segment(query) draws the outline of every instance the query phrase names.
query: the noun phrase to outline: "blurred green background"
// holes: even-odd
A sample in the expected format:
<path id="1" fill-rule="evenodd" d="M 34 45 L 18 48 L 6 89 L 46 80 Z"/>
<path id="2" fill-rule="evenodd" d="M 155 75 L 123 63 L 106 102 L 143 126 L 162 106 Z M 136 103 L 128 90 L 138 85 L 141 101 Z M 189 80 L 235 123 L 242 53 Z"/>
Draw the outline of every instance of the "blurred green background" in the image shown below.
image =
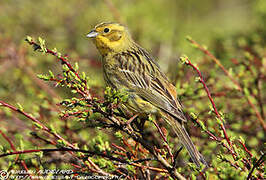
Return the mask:
<path id="1" fill-rule="evenodd" d="M 159 63 L 162 69 L 176 86 L 182 101 L 189 112 L 196 112 L 212 131 L 215 121 L 209 112 L 209 103 L 206 94 L 194 80 L 195 76 L 191 69 L 184 67 L 178 59 L 181 55 L 186 54 L 194 64 L 198 64 L 213 94 L 225 93 L 225 95 L 217 95 L 215 99 L 220 111 L 226 114 L 227 125 L 229 135 L 233 137 L 242 136 L 247 142 L 248 146 L 255 155 L 259 155 L 259 151 L 263 149 L 263 143 L 264 133 L 254 113 L 242 95 L 234 90 L 233 85 L 220 69 L 197 49 L 193 48 L 186 39 L 187 35 L 207 47 L 236 78 L 254 95 L 252 101 L 264 118 L 265 106 L 265 83 L 256 86 L 255 76 L 259 73 L 265 79 L 265 70 L 259 70 L 265 65 L 266 51 L 266 0 L 186 0 L 89 0 L 85 1 L 79 0 L 0 0 L 0 100 L 13 104 L 20 103 L 26 111 L 32 113 L 35 117 L 48 124 L 52 124 L 61 134 L 70 137 L 71 141 L 84 144 L 96 136 L 88 134 L 88 129 L 83 129 L 82 125 L 75 121 L 70 123 L 69 127 L 76 129 L 74 135 L 65 131 L 63 122 L 58 120 L 58 108 L 57 103 L 64 98 L 74 96 L 66 88 L 55 88 L 54 84 L 44 82 L 36 77 L 37 74 L 47 74 L 48 70 L 52 70 L 56 74 L 61 72 L 61 65 L 51 56 L 34 52 L 24 40 L 28 34 L 36 39 L 40 36 L 46 40 L 46 46 L 52 50 L 55 46 L 58 51 L 68 56 L 71 63 L 78 62 L 81 71 L 85 71 L 90 78 L 89 84 L 92 92 L 95 96 L 103 96 L 104 84 L 102 76 L 100 56 L 90 39 L 86 38 L 86 34 L 98 23 L 110 21 L 117 22 L 127 25 L 134 39 L 151 53 Z M 40 146 L 45 147 L 28 135 L 33 129 L 30 122 L 24 118 L 13 114 L 4 108 L 0 108 L 0 119 L 1 129 L 14 135 L 13 140 L 18 144 L 21 139 L 29 141 L 25 148 Z M 209 143 L 207 135 L 202 135 L 199 129 L 192 128 L 190 132 L 194 138 L 202 138 L 195 144 L 204 149 L 203 154 L 208 161 L 215 158 L 213 153 L 218 151 L 215 143 Z M 240 68 L 242 62 L 252 66 L 253 73 L 244 66 Z M 255 57 L 254 62 L 247 58 L 249 54 Z M 1 144 L 7 145 L 6 141 L 0 137 Z M 0 167 L 5 167 L 8 162 L 0 163 Z M 235 59 L 241 62 L 240 64 L 233 64 Z M 257 87 L 260 87 L 261 95 Z"/>
<path id="2" fill-rule="evenodd" d="M 138 0 L 109 0 L 95 1 L 97 0 L 82 1 L 70 0 L 66 2 L 54 0 L 49 1 L 41 0 L 38 1 L 28 0 L 21 1 L 17 0 L 3 0 L 0 7 L 1 13 L 1 32 L 2 36 L 11 38 L 13 42 L 20 44 L 26 35 L 39 36 L 45 37 L 51 46 L 59 47 L 65 50 L 71 50 L 85 56 L 88 54 L 93 55 L 94 49 L 92 49 L 85 36 L 88 31 L 98 23 L 109 21 L 119 21 L 128 26 L 134 37 L 138 42 L 148 49 L 153 50 L 161 46 L 168 46 L 171 50 L 168 54 L 185 53 L 189 52 L 184 39 L 187 34 L 208 45 L 211 38 L 214 37 L 234 34 L 249 31 L 255 24 L 263 22 L 258 22 L 256 17 L 258 9 L 257 6 L 261 6 L 264 4 L 254 0 L 218 0 L 214 1 L 208 0 L 196 1 L 190 0 L 186 1 L 156 0 L 148 0 L 144 1 Z"/>
<path id="3" fill-rule="evenodd" d="M 67 0 L 69 1 L 51 0 L 47 1 L 43 0 L 36 1 L 30 0 L 2 0 L 0 3 L 0 19 L 1 47 L 3 48 L 11 44 L 15 52 L 17 47 L 26 46 L 24 40 L 27 35 L 44 38 L 50 48 L 56 47 L 61 53 L 67 53 L 70 57 L 76 61 L 80 61 L 80 66 L 88 72 L 94 75 L 101 68 L 89 70 L 89 64 L 93 64 L 97 66 L 100 58 L 98 53 L 90 40 L 86 38 L 86 33 L 98 23 L 109 21 L 120 22 L 127 25 L 132 34 L 133 38 L 144 47 L 149 50 L 159 63 L 164 71 L 168 72 L 170 66 L 172 71 L 176 71 L 179 56 L 186 53 L 193 61 L 198 62 L 201 52 L 191 48 L 190 44 L 185 40 L 187 35 L 192 37 L 202 44 L 211 46 L 213 41 L 218 40 L 222 40 L 233 35 L 248 32 L 255 27 L 265 25 L 263 18 L 265 15 L 265 1 L 261 0 L 218 0 L 214 1 L 210 0 L 195 1 L 191 0 L 186 1 L 156 0 L 149 0 L 145 1 L 139 0 L 105 0 L 99 1 L 93 0 L 87 1 Z M 17 70 L 12 68 L 18 65 L 21 60 L 8 59 L 2 58 L 0 64 L 0 73 L 2 80 L 0 84 L 0 97 L 10 100 L 23 101 L 24 94 L 23 91 L 17 89 L 19 84 L 12 80 L 13 71 Z M 35 73 L 42 73 L 49 69 L 54 69 L 56 65 L 51 57 L 40 57 L 36 59 L 29 58 L 26 60 Z M 1 53 L 1 57 L 9 56 L 13 52 L 7 52 L 4 49 Z M 102 77 L 97 75 L 92 79 L 98 81 Z M 228 59 L 221 59 L 226 66 Z M 226 47 L 230 47 L 232 42 L 228 41 Z M 16 96 L 12 95 L 12 97 L 10 92 L 15 92 Z M 90 82 L 92 83 L 99 84 L 98 82 Z M 22 92 L 23 96 L 19 96 Z"/>

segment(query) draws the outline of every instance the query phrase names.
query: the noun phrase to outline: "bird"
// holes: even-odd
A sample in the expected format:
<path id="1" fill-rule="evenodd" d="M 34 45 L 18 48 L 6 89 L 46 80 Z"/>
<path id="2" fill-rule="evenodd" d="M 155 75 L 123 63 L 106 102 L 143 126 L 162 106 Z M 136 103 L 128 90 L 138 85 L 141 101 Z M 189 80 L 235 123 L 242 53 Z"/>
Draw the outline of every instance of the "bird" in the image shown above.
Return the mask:
<path id="1" fill-rule="evenodd" d="M 194 162 L 198 168 L 202 162 L 206 167 L 208 165 L 204 158 L 196 148 L 186 130 L 184 125 L 187 121 L 187 119 L 183 112 L 183 108 L 181 102 L 178 100 L 177 91 L 174 85 L 170 82 L 165 74 L 164 74 L 155 60 L 148 52 L 134 41 L 129 32 L 127 27 L 119 23 L 108 22 L 104 22 L 95 26 L 87 35 L 88 38 L 91 38 L 102 57 L 102 63 L 104 79 L 108 87 L 118 90 L 125 90 L 128 94 L 128 99 L 125 105 L 132 113 L 151 114 L 161 117 L 169 124 L 179 139 L 179 140 L 187 150 L 193 162 Z"/>

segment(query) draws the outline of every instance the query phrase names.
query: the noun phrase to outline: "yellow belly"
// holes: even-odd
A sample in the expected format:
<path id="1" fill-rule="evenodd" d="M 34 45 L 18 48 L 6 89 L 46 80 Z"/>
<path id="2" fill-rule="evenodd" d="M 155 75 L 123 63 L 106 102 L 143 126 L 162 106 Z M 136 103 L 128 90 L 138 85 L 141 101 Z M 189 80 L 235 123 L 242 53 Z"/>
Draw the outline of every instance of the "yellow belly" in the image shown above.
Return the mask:
<path id="1" fill-rule="evenodd" d="M 157 114 L 158 112 L 158 108 L 153 105 L 147 101 L 136 95 L 132 94 L 130 94 L 127 103 L 125 103 L 126 107 L 131 111 L 135 113 L 142 113 L 153 114 Z"/>

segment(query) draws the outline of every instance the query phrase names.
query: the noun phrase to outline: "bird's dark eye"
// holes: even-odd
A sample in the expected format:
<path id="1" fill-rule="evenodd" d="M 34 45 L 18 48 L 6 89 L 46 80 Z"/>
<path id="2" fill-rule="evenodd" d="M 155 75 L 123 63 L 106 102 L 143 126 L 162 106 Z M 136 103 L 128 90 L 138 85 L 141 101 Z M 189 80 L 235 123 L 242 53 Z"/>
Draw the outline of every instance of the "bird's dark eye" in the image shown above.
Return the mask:
<path id="1" fill-rule="evenodd" d="M 105 28 L 104 31 L 106 33 L 107 33 L 111 30 L 109 28 Z"/>

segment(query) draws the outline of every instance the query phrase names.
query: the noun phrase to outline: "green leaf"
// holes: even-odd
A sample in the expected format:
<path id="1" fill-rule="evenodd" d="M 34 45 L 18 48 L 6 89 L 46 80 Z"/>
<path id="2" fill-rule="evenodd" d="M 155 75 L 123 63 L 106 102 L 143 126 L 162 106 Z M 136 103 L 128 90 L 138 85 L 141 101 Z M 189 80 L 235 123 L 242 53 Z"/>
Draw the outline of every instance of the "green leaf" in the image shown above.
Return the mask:
<path id="1" fill-rule="evenodd" d="M 40 129 L 44 128 L 39 124 L 35 122 L 33 122 L 33 125 Z"/>
<path id="2" fill-rule="evenodd" d="M 24 110 L 21 104 L 19 103 L 17 103 L 18 110 L 22 112 L 24 111 Z"/>
<path id="3" fill-rule="evenodd" d="M 65 63 L 62 67 L 63 70 L 65 71 L 69 71 L 69 69 L 67 65 Z"/>
<path id="4" fill-rule="evenodd" d="M 63 57 L 62 56 L 60 52 L 57 52 L 57 57 L 59 58 Z"/>
<path id="5" fill-rule="evenodd" d="M 31 36 L 27 36 L 26 39 L 26 41 L 31 42 L 33 41 L 31 40 L 33 40 Z"/>
<path id="6" fill-rule="evenodd" d="M 79 68 L 78 62 L 75 62 L 74 66 L 74 70 L 77 71 Z"/>
<path id="7" fill-rule="evenodd" d="M 188 57 L 185 55 L 184 55 L 180 57 L 180 61 L 184 64 L 187 64 L 188 62 Z"/>
<path id="8" fill-rule="evenodd" d="M 55 145 L 60 148 L 62 147 L 66 147 L 67 146 L 67 142 L 66 142 L 63 140 L 60 139 L 56 141 L 59 143 Z"/>
<path id="9" fill-rule="evenodd" d="M 57 52 L 57 48 L 54 48 L 53 50 L 56 54 Z"/>
<path id="10" fill-rule="evenodd" d="M 74 72 L 70 71 L 69 70 L 69 75 L 71 78 L 75 78 L 75 76 L 76 76 Z"/>
<path id="11" fill-rule="evenodd" d="M 196 176 L 193 174 L 191 174 L 191 180 L 196 180 Z"/>
<path id="12" fill-rule="evenodd" d="M 245 144 L 245 141 L 243 137 L 241 136 L 239 136 L 240 141 Z"/>
<path id="13" fill-rule="evenodd" d="M 219 117 L 215 117 L 216 120 L 219 125 L 223 124 L 222 123 L 221 119 Z"/>
<path id="14" fill-rule="evenodd" d="M 21 138 L 20 139 L 20 149 L 23 151 L 25 148 L 24 140 Z"/>
<path id="15" fill-rule="evenodd" d="M 202 45 L 202 46 L 206 51 L 208 49 L 207 45 Z"/>
<path id="16" fill-rule="evenodd" d="M 199 77 L 195 77 L 195 82 L 200 82 L 201 78 Z"/>
<path id="17" fill-rule="evenodd" d="M 54 124 L 50 124 L 50 129 L 52 133 L 56 134 L 56 130 L 54 126 L 52 125 Z"/>
<path id="18" fill-rule="evenodd" d="M 37 74 L 37 76 L 40 80 L 41 79 L 45 81 L 49 81 L 50 80 L 50 76 L 49 75 Z"/>
<path id="19" fill-rule="evenodd" d="M 116 133 L 114 134 L 118 139 L 122 139 L 123 137 L 122 133 L 120 131 L 116 131 L 118 132 L 114 132 Z"/>
<path id="20" fill-rule="evenodd" d="M 187 40 L 191 41 L 192 39 L 192 37 L 188 35 L 186 36 L 186 40 Z"/>
<path id="21" fill-rule="evenodd" d="M 190 116 L 194 119 L 197 119 L 197 115 L 193 112 L 190 112 Z"/>
<path id="22" fill-rule="evenodd" d="M 203 122 L 202 121 L 198 121 L 200 126 L 202 129 L 202 130 L 206 131 L 207 129 Z"/>
<path id="23" fill-rule="evenodd" d="M 45 44 L 45 40 L 40 37 L 38 39 L 40 43 L 41 50 L 43 53 L 47 52 L 46 45 Z"/>
<path id="24" fill-rule="evenodd" d="M 86 76 L 85 72 L 82 72 L 80 78 L 81 76 L 81 79 L 85 80 Z"/>
<path id="25" fill-rule="evenodd" d="M 50 69 L 49 72 L 50 78 L 54 78 L 55 77 L 52 71 Z"/>
<path id="26" fill-rule="evenodd" d="M 77 93 L 77 90 L 71 90 L 72 93 L 75 94 Z"/>
<path id="27" fill-rule="evenodd" d="M 250 93 L 248 89 L 246 88 L 244 88 L 244 92 L 245 96 L 250 96 Z"/>

